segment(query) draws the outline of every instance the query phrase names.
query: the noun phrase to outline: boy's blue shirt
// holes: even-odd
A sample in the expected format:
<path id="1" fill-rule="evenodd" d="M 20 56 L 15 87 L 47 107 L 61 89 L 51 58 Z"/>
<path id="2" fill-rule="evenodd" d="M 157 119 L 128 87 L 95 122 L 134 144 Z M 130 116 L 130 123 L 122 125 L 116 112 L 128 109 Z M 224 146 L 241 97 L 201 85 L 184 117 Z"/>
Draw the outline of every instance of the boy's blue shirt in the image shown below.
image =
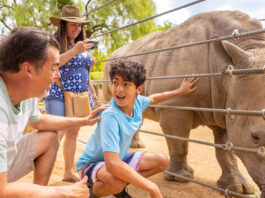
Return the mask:
<path id="1" fill-rule="evenodd" d="M 88 163 L 93 162 L 104 161 L 104 152 L 108 151 L 111 152 L 119 153 L 120 159 L 123 159 L 127 153 L 132 140 L 133 136 L 138 130 L 142 123 L 142 114 L 147 107 L 150 103 L 150 99 L 144 96 L 138 95 L 136 98 L 133 110 L 134 111 L 133 118 L 127 117 L 117 105 L 113 97 L 110 102 L 110 107 L 101 113 L 101 121 L 99 121 L 96 128 L 92 134 L 84 149 L 82 154 L 79 158 L 76 167 L 78 170 L 84 167 Z"/>

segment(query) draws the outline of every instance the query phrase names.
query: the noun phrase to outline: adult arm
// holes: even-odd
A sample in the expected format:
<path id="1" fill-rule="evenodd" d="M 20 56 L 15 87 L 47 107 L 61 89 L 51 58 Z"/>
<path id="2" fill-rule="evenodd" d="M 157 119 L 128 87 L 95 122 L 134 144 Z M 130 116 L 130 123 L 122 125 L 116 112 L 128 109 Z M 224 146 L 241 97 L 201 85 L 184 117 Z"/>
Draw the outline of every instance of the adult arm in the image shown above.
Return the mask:
<path id="1" fill-rule="evenodd" d="M 58 186 L 54 187 L 50 186 L 42 186 L 34 184 L 18 182 L 10 183 L 7 182 L 7 175 L 5 171 L 4 173 L 0 173 L 0 197 L 3 198 L 29 198 L 27 197 L 36 198 L 85 198 L 89 198 L 89 191 L 87 187 L 86 186 L 87 177 L 82 180 L 74 185 L 70 186 Z"/>
<path id="2" fill-rule="evenodd" d="M 90 49 L 94 44 L 93 43 L 89 43 L 89 40 L 86 40 L 82 41 L 78 41 L 73 48 L 72 48 L 65 52 L 61 54 L 60 55 L 60 61 L 59 66 L 61 66 L 65 64 L 72 58 L 78 54 Z"/>
<path id="3" fill-rule="evenodd" d="M 129 183 L 146 191 L 150 193 L 151 197 L 152 198 L 161 198 L 162 196 L 159 189 L 156 184 L 149 180 L 145 178 L 141 175 L 138 173 L 127 164 L 120 159 L 118 153 L 110 152 L 104 152 L 104 158 L 107 171 L 114 176 L 125 182 Z"/>
<path id="4" fill-rule="evenodd" d="M 92 82 L 91 79 L 90 74 L 89 76 L 89 81 L 88 86 L 91 93 L 92 98 L 95 106 L 96 106 L 97 102 L 97 96 Z M 91 71 L 91 68 L 90 69 Z"/>
<path id="5" fill-rule="evenodd" d="M 154 94 L 149 96 L 150 102 L 150 104 L 156 104 L 177 96 L 186 95 L 196 90 L 197 88 L 198 87 L 193 87 L 199 79 L 197 78 L 185 78 L 182 82 L 179 88 L 172 91 L 170 91 Z"/>
<path id="6" fill-rule="evenodd" d="M 108 107 L 108 105 L 104 105 L 91 112 L 89 116 L 83 118 L 67 117 L 57 116 L 46 114 L 42 114 L 40 119 L 38 121 L 29 123 L 32 127 L 38 130 L 47 130 L 56 131 L 66 129 L 79 127 L 88 125 L 90 126 L 94 124 L 100 120 L 100 118 L 98 115 L 100 112 Z"/>

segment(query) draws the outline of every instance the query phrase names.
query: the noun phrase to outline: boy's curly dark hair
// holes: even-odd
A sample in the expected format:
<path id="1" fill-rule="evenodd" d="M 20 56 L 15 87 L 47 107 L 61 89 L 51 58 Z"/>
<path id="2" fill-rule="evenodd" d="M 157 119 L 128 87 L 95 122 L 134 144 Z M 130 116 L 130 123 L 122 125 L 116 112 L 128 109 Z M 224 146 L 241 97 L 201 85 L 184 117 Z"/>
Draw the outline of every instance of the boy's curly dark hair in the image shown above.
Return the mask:
<path id="1" fill-rule="evenodd" d="M 124 79 L 122 80 L 133 82 L 136 86 L 136 88 L 143 84 L 145 82 L 146 78 L 146 71 L 143 64 L 139 63 L 139 62 L 124 59 L 116 61 L 112 63 L 111 62 L 109 74 L 112 82 L 115 75 L 119 75 Z"/>

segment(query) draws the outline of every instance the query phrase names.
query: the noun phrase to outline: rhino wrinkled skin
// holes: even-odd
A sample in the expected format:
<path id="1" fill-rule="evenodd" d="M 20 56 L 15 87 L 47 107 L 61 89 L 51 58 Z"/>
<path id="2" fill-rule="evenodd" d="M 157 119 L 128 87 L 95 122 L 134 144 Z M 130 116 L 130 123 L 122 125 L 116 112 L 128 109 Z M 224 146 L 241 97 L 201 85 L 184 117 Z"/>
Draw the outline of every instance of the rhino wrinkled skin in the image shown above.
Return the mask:
<path id="1" fill-rule="evenodd" d="M 220 72 L 228 67 L 228 65 L 233 65 L 234 69 L 253 68 L 263 68 L 265 64 L 265 33 L 224 41 L 218 41 L 211 43 L 129 58 L 133 60 L 138 61 L 145 65 L 148 77 L 187 74 Z M 144 117 L 159 122 L 164 133 L 188 138 L 190 130 L 202 125 L 207 126 L 213 130 L 215 143 L 223 144 L 229 141 L 236 146 L 251 148 L 258 148 L 265 145 L 265 122 L 262 117 L 236 116 L 232 119 L 222 113 L 184 111 L 168 109 L 149 108 L 144 112 Z M 111 54 L 109 58 L 119 57 L 146 51 L 174 46 L 187 43 L 216 38 L 229 35 L 237 28 L 240 32 L 262 29 L 260 22 L 239 11 L 222 11 L 205 13 L 194 16 L 182 24 L 167 30 L 149 34 L 127 45 L 120 48 Z M 246 110 L 260 110 L 265 109 L 265 77 L 263 73 L 259 75 L 248 75 L 201 78 L 197 84 L 198 89 L 190 95 L 177 97 L 161 104 L 167 105 L 201 107 L 226 109 L 226 108 Z M 217 182 L 218 186 L 242 193 L 253 193 L 254 189 L 253 185 L 242 176 L 238 169 L 235 153 L 241 159 L 253 179 L 259 187 L 262 193 L 261 197 L 265 198 L 265 159 L 260 157 L 256 154 L 236 151 L 232 152 L 227 152 L 222 149 L 216 149 L 216 157 L 223 173 Z M 193 177 L 193 170 L 187 163 L 188 143 L 167 138 L 170 158 L 170 164 L 167 170 L 189 177 Z M 168 79 L 164 80 L 146 80 L 143 95 L 147 96 L 159 92 L 176 89 L 181 84 L 181 79 Z M 104 95 L 107 102 L 111 97 L 111 84 L 106 82 L 103 86 Z M 106 62 L 104 73 L 104 79 L 109 79 L 108 72 L 110 62 Z M 178 180 L 174 177 L 167 174 L 166 179 L 171 180 Z"/>

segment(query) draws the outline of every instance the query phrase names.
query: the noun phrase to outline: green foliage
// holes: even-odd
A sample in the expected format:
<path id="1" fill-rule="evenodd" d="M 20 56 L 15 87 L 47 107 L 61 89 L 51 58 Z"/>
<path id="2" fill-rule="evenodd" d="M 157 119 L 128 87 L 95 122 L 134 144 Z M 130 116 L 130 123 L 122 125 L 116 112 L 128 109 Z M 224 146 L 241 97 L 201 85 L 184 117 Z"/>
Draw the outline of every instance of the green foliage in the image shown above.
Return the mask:
<path id="1" fill-rule="evenodd" d="M 91 81 L 92 80 L 101 80 L 103 77 L 103 72 L 101 71 L 94 71 L 90 72 Z"/>
<path id="2" fill-rule="evenodd" d="M 71 0 L 26 0 L 20 1 L 0 0 L 0 21 L 4 25 L 6 29 L 10 30 L 17 26 L 32 26 L 37 27 L 44 30 L 50 31 L 54 29 L 50 24 L 49 19 L 50 16 L 60 16 L 60 13 L 63 6 L 69 4 L 71 5 L 75 3 Z M 2 29 L 2 33 L 7 35 L 7 30 Z"/>
<path id="3" fill-rule="evenodd" d="M 117 0 L 116 2 L 97 11 L 89 15 L 87 19 L 93 21 L 89 28 L 88 32 L 91 32 L 93 37 L 101 32 L 105 32 L 111 30 L 124 26 L 149 17 L 155 15 L 155 6 L 153 0 Z M 106 49 L 107 54 L 109 54 L 118 48 L 129 43 L 129 42 L 137 39 L 147 34 L 158 30 L 154 20 L 150 20 L 143 23 L 121 30 L 112 33 L 105 36 L 104 37 L 103 43 Z M 91 8 L 95 8 L 109 1 L 110 0 L 99 0 L 97 1 L 92 1 L 90 7 Z M 95 32 L 95 24 L 101 24 L 101 28 L 100 32 Z"/>
<path id="4" fill-rule="evenodd" d="M 6 27 L 1 29 L 1 34 L 6 34 L 16 26 L 34 26 L 54 33 L 57 28 L 51 25 L 49 19 L 50 16 L 60 16 L 60 13 L 63 6 L 68 4 L 79 6 L 83 14 L 106 3 L 110 0 L 21 0 L 23 1 L 0 0 L 0 27 Z M 86 20 L 90 20 L 92 22 L 86 28 L 86 33 L 87 37 L 92 37 L 97 35 L 138 21 L 155 15 L 155 5 L 153 0 L 116 0 L 115 2 L 86 16 Z M 129 43 L 149 33 L 170 28 L 173 24 L 167 23 L 163 26 L 156 25 L 154 20 L 149 20 L 140 24 L 99 37 L 97 39 L 100 43 L 98 49 L 91 51 L 97 60 L 107 59 L 107 54 L 111 53 L 120 47 Z M 103 71 L 104 66 L 104 62 L 94 65 L 94 71 L 96 72 Z M 89 2 L 86 12 L 85 10 L 85 6 L 87 2 Z"/>

